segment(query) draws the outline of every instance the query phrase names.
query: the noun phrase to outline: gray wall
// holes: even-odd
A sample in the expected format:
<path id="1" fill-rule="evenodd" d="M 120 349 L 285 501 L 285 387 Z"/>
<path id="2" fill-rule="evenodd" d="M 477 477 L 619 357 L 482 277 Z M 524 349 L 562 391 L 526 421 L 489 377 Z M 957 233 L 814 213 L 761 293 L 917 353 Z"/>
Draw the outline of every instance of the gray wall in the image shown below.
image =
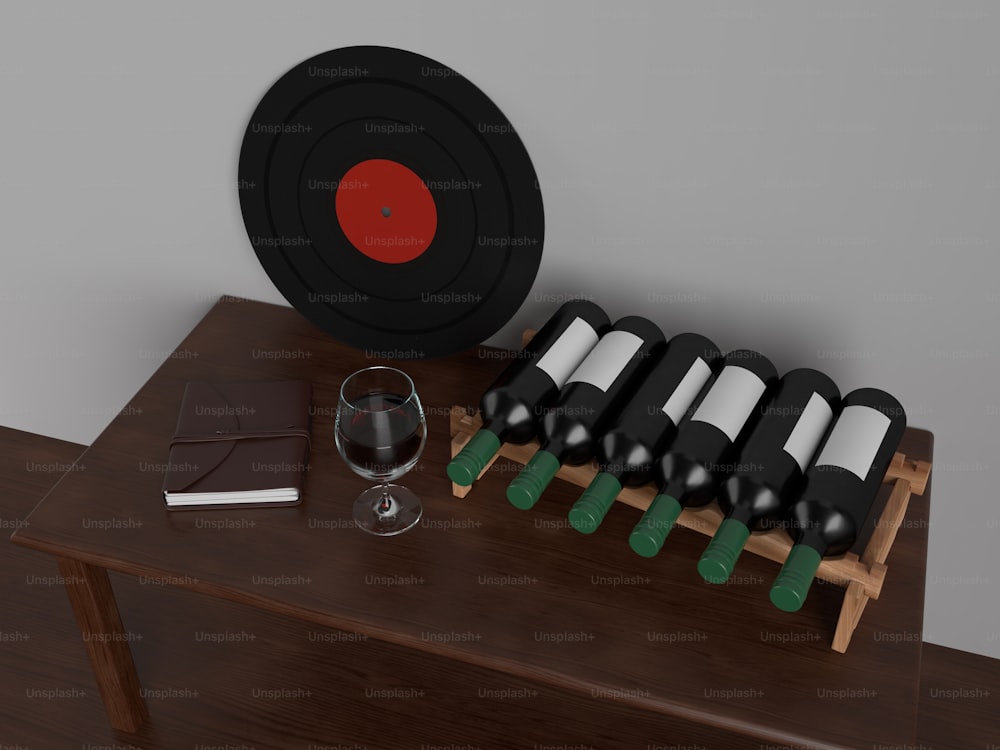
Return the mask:
<path id="1" fill-rule="evenodd" d="M 1000 67 L 1000 7 L 986 2 L 756 3 L 727 0 L 709 3 L 504 2 L 264 3 L 23 3 L 5 8 L 0 33 L 0 218 L 3 234 L 0 280 L 0 423 L 88 444 L 222 292 L 283 303 L 254 258 L 242 225 L 234 182 L 241 136 L 253 107 L 270 83 L 295 62 L 327 49 L 361 43 L 400 45 L 459 69 L 493 97 L 518 128 L 537 166 L 546 204 L 547 242 L 533 296 L 494 342 L 513 346 L 522 326 L 540 322 L 561 293 L 592 294 L 613 314 L 647 314 L 669 333 L 690 329 L 712 336 L 722 348 L 758 347 L 782 369 L 812 365 L 828 371 L 845 391 L 864 385 L 880 386 L 899 396 L 915 425 L 934 431 L 937 440 L 924 635 L 931 641 L 1000 658 L 1000 514 L 996 486 L 1000 366 L 997 359 Z"/>

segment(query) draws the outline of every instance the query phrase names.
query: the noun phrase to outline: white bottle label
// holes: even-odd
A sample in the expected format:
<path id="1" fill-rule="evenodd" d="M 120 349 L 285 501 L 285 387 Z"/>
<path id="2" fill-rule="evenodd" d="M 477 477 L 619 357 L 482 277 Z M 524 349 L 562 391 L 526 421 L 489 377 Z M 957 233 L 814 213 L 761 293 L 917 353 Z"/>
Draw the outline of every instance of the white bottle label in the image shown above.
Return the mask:
<path id="1" fill-rule="evenodd" d="M 668 416 L 675 425 L 679 423 L 685 413 L 711 376 L 711 368 L 702 358 L 696 358 L 687 372 L 662 407 L 662 411 Z"/>
<path id="2" fill-rule="evenodd" d="M 833 418 L 833 412 L 827 400 L 814 391 L 782 448 L 796 461 L 803 473 L 809 464 Z"/>
<path id="3" fill-rule="evenodd" d="M 571 374 L 597 344 L 599 337 L 594 328 L 584 319 L 576 317 L 543 355 L 536 361 L 535 366 L 547 374 L 553 381 L 557 388 L 561 388 Z"/>
<path id="4" fill-rule="evenodd" d="M 852 405 L 843 409 L 821 453 L 816 462 L 816 466 L 830 465 L 839 467 L 849 471 L 864 481 L 868 474 L 879 449 L 891 424 L 890 418 L 876 409 L 861 405 Z"/>
<path id="5" fill-rule="evenodd" d="M 579 382 L 588 383 L 606 392 L 632 359 L 643 343 L 642 338 L 630 332 L 624 331 L 611 331 L 600 339 L 593 349 L 574 371 L 566 383 Z"/>
<path id="6" fill-rule="evenodd" d="M 692 421 L 706 422 L 716 427 L 729 437 L 734 442 L 766 388 L 766 384 L 754 373 L 742 367 L 731 365 L 726 366 L 692 417 Z"/>

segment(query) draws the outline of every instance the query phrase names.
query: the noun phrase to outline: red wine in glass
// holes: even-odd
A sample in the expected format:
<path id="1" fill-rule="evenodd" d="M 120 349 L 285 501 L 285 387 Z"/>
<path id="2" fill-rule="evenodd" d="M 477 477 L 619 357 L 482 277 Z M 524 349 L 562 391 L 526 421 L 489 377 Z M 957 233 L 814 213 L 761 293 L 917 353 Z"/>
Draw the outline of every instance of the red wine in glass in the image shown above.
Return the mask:
<path id="1" fill-rule="evenodd" d="M 421 452 L 424 434 L 419 414 L 405 408 L 405 397 L 388 393 L 376 393 L 360 398 L 347 426 L 342 425 L 340 435 L 342 456 L 355 471 L 374 480 L 389 481 L 403 475 L 415 463 Z"/>

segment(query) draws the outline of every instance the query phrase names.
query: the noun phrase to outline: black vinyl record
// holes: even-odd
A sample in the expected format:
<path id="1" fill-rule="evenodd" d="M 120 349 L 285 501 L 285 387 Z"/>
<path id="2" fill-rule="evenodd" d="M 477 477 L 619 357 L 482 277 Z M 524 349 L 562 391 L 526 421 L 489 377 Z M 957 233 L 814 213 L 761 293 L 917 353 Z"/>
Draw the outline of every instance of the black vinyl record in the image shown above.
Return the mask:
<path id="1" fill-rule="evenodd" d="M 309 320 L 341 341 L 385 358 L 420 358 L 446 355 L 477 345 L 509 321 L 529 292 L 540 264 L 544 230 L 543 207 L 536 174 L 523 143 L 497 106 L 477 87 L 454 70 L 424 56 L 387 47 L 365 46 L 336 49 L 310 58 L 288 71 L 264 95 L 246 128 L 239 163 L 239 195 L 245 226 L 259 261 L 284 297 Z"/>

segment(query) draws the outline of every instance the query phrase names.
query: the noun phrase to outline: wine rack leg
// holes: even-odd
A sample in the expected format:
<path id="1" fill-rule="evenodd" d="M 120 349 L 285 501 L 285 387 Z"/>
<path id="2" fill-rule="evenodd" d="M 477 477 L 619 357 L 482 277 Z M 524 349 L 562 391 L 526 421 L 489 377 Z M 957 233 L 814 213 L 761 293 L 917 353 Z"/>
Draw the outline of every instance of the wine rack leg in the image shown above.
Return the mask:
<path id="1" fill-rule="evenodd" d="M 910 482 L 905 479 L 900 479 L 895 482 L 889 498 L 877 522 L 876 527 L 868 544 L 861 557 L 862 562 L 870 566 L 877 563 L 885 563 L 890 550 L 893 544 L 906 512 L 911 494 Z"/>
<path id="2" fill-rule="evenodd" d="M 859 622 L 869 598 L 865 593 L 864 585 L 859 582 L 853 580 L 847 588 L 832 644 L 832 649 L 839 653 L 845 653 L 849 645 L 854 632 Z"/>

